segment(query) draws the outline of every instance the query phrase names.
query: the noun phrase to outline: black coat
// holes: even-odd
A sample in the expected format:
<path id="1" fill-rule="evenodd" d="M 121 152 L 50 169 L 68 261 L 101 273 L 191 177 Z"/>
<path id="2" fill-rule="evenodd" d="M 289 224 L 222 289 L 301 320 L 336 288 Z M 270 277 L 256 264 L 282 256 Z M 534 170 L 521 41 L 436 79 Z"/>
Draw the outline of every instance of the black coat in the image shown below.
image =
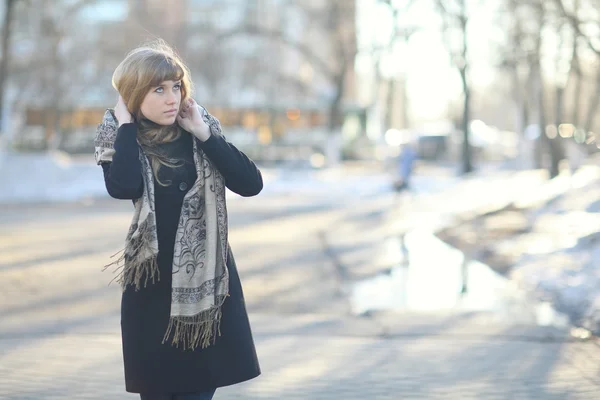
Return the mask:
<path id="1" fill-rule="evenodd" d="M 231 144 L 220 137 L 213 136 L 204 143 L 184 131 L 179 139 L 162 147 L 165 152 L 184 161 L 184 165 L 176 168 L 161 167 L 159 177 L 162 182 L 171 181 L 169 186 L 161 186 L 155 181 L 155 205 L 159 248 L 158 265 L 160 272 L 160 281 L 137 291 L 129 287 L 123 292 L 121 308 L 121 324 L 126 390 L 135 393 L 170 393 L 199 392 L 248 380 L 258 376 L 260 371 L 245 305 L 241 284 L 234 259 L 230 247 L 227 264 L 230 273 L 229 294 L 222 308 L 221 334 L 215 344 L 203 349 L 182 351 L 168 343 L 162 344 L 170 316 L 172 264 L 175 236 L 184 196 L 193 185 L 197 176 L 193 159 L 193 141 L 194 139 L 224 177 L 227 188 L 243 196 L 252 196 L 261 192 L 263 183 L 260 172 L 251 160 Z M 143 188 L 141 166 L 138 156 L 139 146 L 136 140 L 137 126 L 133 123 L 122 125 L 118 131 L 112 163 L 103 164 L 104 175 L 107 191 L 112 197 L 120 199 L 135 199 L 141 196 Z"/>

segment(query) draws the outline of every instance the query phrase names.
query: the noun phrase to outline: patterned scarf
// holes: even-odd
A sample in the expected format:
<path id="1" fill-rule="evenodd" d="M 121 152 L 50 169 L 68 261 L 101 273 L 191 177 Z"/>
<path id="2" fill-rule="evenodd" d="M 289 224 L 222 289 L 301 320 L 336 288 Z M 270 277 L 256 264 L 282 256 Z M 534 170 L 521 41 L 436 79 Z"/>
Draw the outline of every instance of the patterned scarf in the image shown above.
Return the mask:
<path id="1" fill-rule="evenodd" d="M 171 343 L 175 346 L 193 350 L 199 346 L 203 348 L 215 343 L 216 337 L 220 334 L 221 306 L 228 295 L 229 277 L 227 266 L 227 216 L 224 179 L 197 144 L 195 137 L 193 143 L 195 165 L 198 178 L 184 198 L 175 241 L 172 265 L 171 312 L 163 343 L 172 336 Z M 158 243 L 155 210 L 154 177 L 150 162 L 140 146 L 139 157 L 141 163 L 144 186 L 142 197 L 134 200 L 135 209 L 132 222 L 127 235 L 125 247 L 119 259 L 105 267 L 116 265 L 119 272 L 116 278 L 124 291 L 130 284 L 137 290 L 147 285 L 148 281 L 155 283 L 160 277 L 157 260 Z M 98 127 L 95 142 L 95 157 L 98 165 L 112 161 L 118 125 L 112 109 L 107 109 L 102 122 Z M 222 136 L 220 122 L 203 109 L 203 118 L 210 128 L 211 134 Z"/>

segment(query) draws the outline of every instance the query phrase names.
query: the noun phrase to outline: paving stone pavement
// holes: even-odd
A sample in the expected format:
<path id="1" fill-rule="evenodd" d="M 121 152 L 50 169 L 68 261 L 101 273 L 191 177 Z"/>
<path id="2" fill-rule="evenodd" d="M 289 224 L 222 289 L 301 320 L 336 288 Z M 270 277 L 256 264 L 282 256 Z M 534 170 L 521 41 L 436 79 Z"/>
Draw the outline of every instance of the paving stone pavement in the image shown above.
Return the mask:
<path id="1" fill-rule="evenodd" d="M 215 400 L 241 399 L 478 399 L 596 399 L 600 390 L 600 348 L 590 342 L 582 343 L 559 337 L 549 340 L 540 340 L 521 331 L 518 336 L 499 335 L 503 328 L 499 327 L 495 334 L 468 322 L 448 333 L 442 325 L 438 334 L 410 333 L 416 323 L 411 316 L 397 316 L 394 323 L 398 329 L 395 335 L 384 338 L 379 335 L 372 321 L 341 320 L 323 315 L 252 315 L 258 351 L 263 371 L 262 376 L 250 382 L 218 390 Z M 79 330 L 54 334 L 0 338 L 0 398 L 8 400 L 109 399 L 135 399 L 136 395 L 124 393 L 119 333 L 113 327 L 102 332 Z"/>
<path id="2" fill-rule="evenodd" d="M 486 313 L 391 313 L 379 312 L 360 318 L 347 315 L 347 305 L 336 291 L 334 269 L 322 253 L 317 233 L 347 217 L 345 211 L 323 208 L 297 196 L 245 200 L 231 206 L 233 225 L 231 239 L 239 264 L 263 372 L 262 376 L 250 382 L 218 390 L 215 400 L 245 399 L 597 399 L 600 388 L 600 348 L 590 342 L 575 342 L 565 331 L 522 324 Z M 118 308 L 119 288 L 105 286 L 109 276 L 99 273 L 101 263 L 119 247 L 130 219 L 130 207 L 102 201 L 91 207 L 79 204 L 0 207 L 0 399 L 17 400 L 86 399 L 134 399 L 138 396 L 124 392 Z M 375 198 L 366 212 L 380 208 L 383 203 Z"/>

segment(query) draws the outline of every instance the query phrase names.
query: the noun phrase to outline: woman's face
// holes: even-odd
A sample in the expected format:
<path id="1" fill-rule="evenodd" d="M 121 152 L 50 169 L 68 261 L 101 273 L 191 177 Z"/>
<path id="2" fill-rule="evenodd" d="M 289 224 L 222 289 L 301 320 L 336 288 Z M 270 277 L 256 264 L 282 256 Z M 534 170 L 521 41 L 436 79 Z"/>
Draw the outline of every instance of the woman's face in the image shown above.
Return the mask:
<path id="1" fill-rule="evenodd" d="M 182 96 L 181 87 L 181 81 L 169 81 L 162 82 L 159 86 L 151 88 L 141 104 L 141 111 L 144 117 L 159 125 L 171 125 L 175 123 L 179 110 Z"/>

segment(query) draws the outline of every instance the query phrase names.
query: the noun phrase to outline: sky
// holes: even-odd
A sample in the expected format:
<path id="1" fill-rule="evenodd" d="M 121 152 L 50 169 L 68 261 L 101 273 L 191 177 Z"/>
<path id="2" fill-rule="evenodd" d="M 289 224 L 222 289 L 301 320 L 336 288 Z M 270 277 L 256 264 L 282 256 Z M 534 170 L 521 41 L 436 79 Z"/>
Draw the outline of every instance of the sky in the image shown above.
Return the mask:
<path id="1" fill-rule="evenodd" d="M 407 45 L 397 49 L 389 64 L 396 67 L 396 73 L 400 74 L 405 71 L 407 78 L 410 103 L 413 120 L 428 120 L 446 117 L 449 102 L 460 99 L 462 91 L 460 77 L 456 69 L 450 63 L 449 56 L 439 31 L 439 19 L 433 7 L 433 0 L 419 0 L 406 17 L 407 23 L 422 26 L 423 30 L 413 36 Z M 485 1 L 471 8 L 470 33 L 469 38 L 471 70 L 471 82 L 476 86 L 488 86 L 494 78 L 491 62 L 494 50 L 493 39 L 497 33 L 494 29 L 492 21 L 494 17 L 493 2 Z M 388 37 L 392 20 L 385 6 L 378 5 L 376 0 L 357 0 L 357 19 L 359 48 L 366 47 Z M 356 66 L 358 74 L 366 76 L 372 73 L 372 56 L 364 54 L 358 58 Z M 369 92 L 369 79 L 362 79 L 362 92 Z M 390 74 L 394 69 L 384 67 L 384 72 Z M 363 100 L 368 100 L 368 95 Z"/>
<path id="2" fill-rule="evenodd" d="M 123 20 L 127 17 L 129 8 L 127 1 L 121 0 L 105 0 L 88 6 L 83 8 L 80 15 L 81 17 L 86 18 L 92 21 L 118 21 Z"/>

